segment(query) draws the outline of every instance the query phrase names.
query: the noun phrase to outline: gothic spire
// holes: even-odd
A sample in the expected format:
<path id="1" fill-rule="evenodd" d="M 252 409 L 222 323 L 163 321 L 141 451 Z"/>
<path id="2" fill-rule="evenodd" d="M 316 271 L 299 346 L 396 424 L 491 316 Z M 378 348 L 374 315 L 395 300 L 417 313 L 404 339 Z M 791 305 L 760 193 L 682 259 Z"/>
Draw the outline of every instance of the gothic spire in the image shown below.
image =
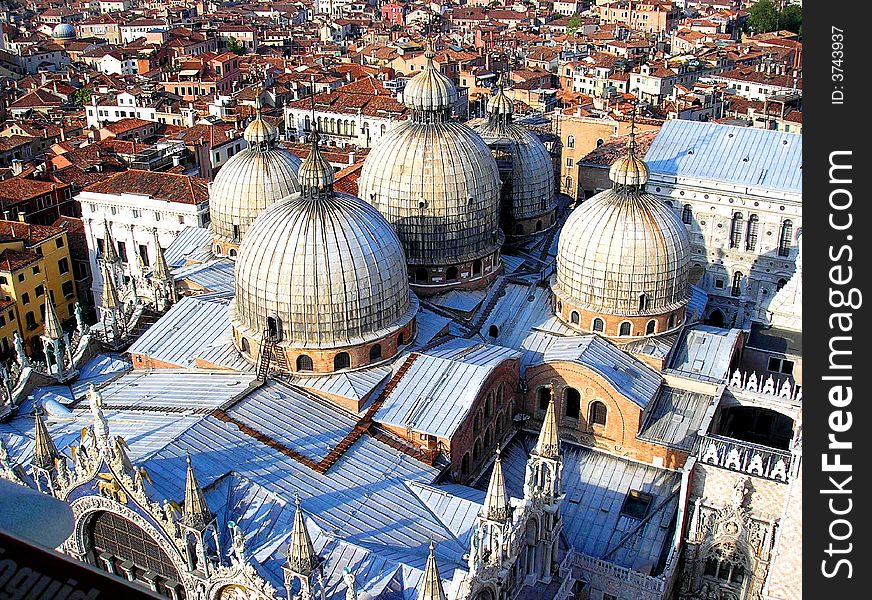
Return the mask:
<path id="1" fill-rule="evenodd" d="M 53 302 L 52 302 L 50 293 L 46 288 L 45 299 L 45 312 L 43 337 L 56 341 L 63 338 L 64 333 Z"/>
<path id="2" fill-rule="evenodd" d="M 509 514 L 509 505 L 506 490 L 500 455 L 500 450 L 498 446 L 496 452 L 496 457 L 488 487 L 484 505 L 484 516 L 491 520 L 502 522 L 506 520 Z"/>
<path id="3" fill-rule="evenodd" d="M 102 293 L 102 306 L 106 309 L 112 310 L 118 307 L 120 303 L 118 296 L 115 279 L 107 266 L 107 264 L 104 260 L 102 267 L 103 286 Z"/>
<path id="4" fill-rule="evenodd" d="M 203 492 L 200 486 L 193 469 L 191 459 L 188 453 L 186 457 L 187 468 L 184 505 L 184 512 L 182 518 L 183 523 L 188 526 L 194 528 L 199 529 L 203 528 L 212 520 L 213 516 L 205 500 Z"/>
<path id="5" fill-rule="evenodd" d="M 116 263 L 120 261 L 111 233 L 108 221 L 104 219 L 104 238 L 102 258 L 104 263 Z"/>
<path id="6" fill-rule="evenodd" d="M 317 567 L 318 561 L 318 557 L 314 549 L 308 530 L 306 526 L 299 495 L 295 499 L 296 510 L 295 513 L 290 545 L 288 556 L 288 564 L 293 572 L 307 576 Z"/>
<path id="7" fill-rule="evenodd" d="M 558 458 L 560 451 L 558 429 L 555 411 L 554 394 L 552 385 L 550 398 L 542 428 L 539 435 L 535 449 L 536 454 L 541 457 L 550 458 Z"/>
<path id="8" fill-rule="evenodd" d="M 35 452 L 31 464 L 35 467 L 50 470 L 54 468 L 56 459 L 61 457 L 49 433 L 43 417 L 43 413 L 41 407 L 37 401 L 34 410 L 35 423 L 34 434 Z"/>
<path id="9" fill-rule="evenodd" d="M 153 233 L 155 248 L 155 263 L 153 269 L 153 276 L 159 281 L 168 281 L 171 277 L 164 253 L 159 241 L 158 230 L 154 227 Z"/>
<path id="10" fill-rule="evenodd" d="M 422 582 L 422 587 L 419 596 L 420 600 L 448 600 L 443 589 L 442 583 L 435 557 L 434 551 L 435 547 L 431 540 L 429 548 L 429 554 L 426 565 Z"/>

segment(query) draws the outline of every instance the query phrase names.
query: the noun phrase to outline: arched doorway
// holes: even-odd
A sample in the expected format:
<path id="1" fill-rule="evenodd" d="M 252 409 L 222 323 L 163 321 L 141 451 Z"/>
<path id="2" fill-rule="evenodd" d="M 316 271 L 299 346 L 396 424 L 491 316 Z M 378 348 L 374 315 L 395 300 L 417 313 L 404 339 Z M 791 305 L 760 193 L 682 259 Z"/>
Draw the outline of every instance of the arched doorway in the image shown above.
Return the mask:
<path id="1" fill-rule="evenodd" d="M 725 323 L 725 318 L 723 313 L 719 309 L 715 309 L 709 316 L 707 321 L 709 325 L 717 327 L 724 327 Z"/>

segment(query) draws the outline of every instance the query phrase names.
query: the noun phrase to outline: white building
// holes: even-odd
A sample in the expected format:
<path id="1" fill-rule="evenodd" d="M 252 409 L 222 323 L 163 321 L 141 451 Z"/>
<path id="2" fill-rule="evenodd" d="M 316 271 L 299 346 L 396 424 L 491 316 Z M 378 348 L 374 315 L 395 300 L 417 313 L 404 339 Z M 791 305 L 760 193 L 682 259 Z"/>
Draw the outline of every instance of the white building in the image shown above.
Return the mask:
<path id="1" fill-rule="evenodd" d="M 652 173 L 646 189 L 672 205 L 688 228 L 693 249 L 690 281 L 706 291 L 710 297 L 706 317 L 714 324 L 747 328 L 751 321 L 767 323 L 769 306 L 777 291 L 786 286 L 796 270 L 797 241 L 802 229 L 802 136 L 797 134 L 684 120 L 670 120 L 665 123 L 645 156 Z"/>
<path id="2" fill-rule="evenodd" d="M 209 222 L 207 180 L 195 177 L 151 171 L 129 170 L 87 187 L 76 198 L 81 204 L 93 279 L 92 290 L 97 307 L 102 303 L 102 275 L 97 260 L 104 252 L 108 229 L 121 262 L 125 280 L 142 276 L 156 257 L 154 229 L 164 250 L 183 229 L 190 226 L 205 227 Z"/>

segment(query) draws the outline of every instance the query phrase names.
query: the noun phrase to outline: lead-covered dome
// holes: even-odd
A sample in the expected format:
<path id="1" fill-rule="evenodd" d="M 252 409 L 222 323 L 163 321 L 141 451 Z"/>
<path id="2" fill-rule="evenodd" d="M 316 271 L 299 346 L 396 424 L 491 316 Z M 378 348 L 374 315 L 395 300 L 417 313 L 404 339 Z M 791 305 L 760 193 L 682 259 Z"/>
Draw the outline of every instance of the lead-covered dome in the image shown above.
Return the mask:
<path id="1" fill-rule="evenodd" d="M 285 350 L 290 370 L 323 372 L 365 365 L 396 353 L 397 347 L 411 341 L 412 323 L 419 303 L 409 289 L 402 246 L 394 231 L 378 211 L 358 198 L 332 191 L 332 168 L 313 145 L 313 150 L 300 169 L 302 191 L 265 209 L 252 225 L 240 248 L 236 269 L 236 294 L 231 314 L 235 338 L 245 354 L 252 358 L 257 357 L 251 346 L 261 344 L 264 331 L 278 331 L 278 346 Z M 334 361 L 337 349 L 345 355 Z M 308 358 L 298 364 L 299 355 Z"/>
<path id="2" fill-rule="evenodd" d="M 553 217 L 557 204 L 553 163 L 548 151 L 536 135 L 513 121 L 513 105 L 501 86 L 488 105 L 488 119 L 475 129 L 489 146 L 497 163 L 503 184 L 502 203 L 504 214 L 501 222 L 508 235 L 523 235 L 545 230 L 553 224 Z"/>
<path id="3" fill-rule="evenodd" d="M 499 225 L 499 172 L 489 149 L 480 136 L 463 123 L 451 120 L 451 97 L 456 96 L 456 90 L 450 80 L 436 71 L 429 51 L 426 68 L 408 83 L 404 100 L 412 110 L 412 118 L 399 124 L 382 137 L 366 158 L 358 184 L 361 198 L 376 207 L 395 229 L 403 245 L 415 284 L 433 289 L 476 281 L 485 283 L 500 270 L 499 251 L 503 238 Z"/>
<path id="4" fill-rule="evenodd" d="M 662 333 L 681 325 L 689 295 L 690 243 L 686 228 L 672 209 L 660 199 L 644 192 L 643 186 L 648 167 L 635 154 L 635 140 L 631 133 L 628 149 L 629 158 L 620 159 L 612 170 L 613 187 L 590 198 L 573 211 L 563 227 L 558 243 L 557 270 L 553 288 L 557 301 L 557 314 L 570 324 L 583 331 L 596 331 L 608 336 L 633 337 Z"/>
<path id="5" fill-rule="evenodd" d="M 59 23 L 52 29 L 52 37 L 57 40 L 70 40 L 75 39 L 76 35 L 74 27 L 70 24 L 66 23 Z"/>
<path id="6" fill-rule="evenodd" d="M 224 254 L 225 248 L 231 248 L 233 254 L 250 226 L 261 211 L 278 200 L 300 190 L 297 173 L 301 161 L 293 154 L 277 145 L 278 134 L 275 127 L 264 120 L 258 109 L 255 119 L 247 126 L 244 135 L 248 147 L 231 157 L 218 172 L 210 186 L 209 196 L 211 227 L 218 254 Z"/>

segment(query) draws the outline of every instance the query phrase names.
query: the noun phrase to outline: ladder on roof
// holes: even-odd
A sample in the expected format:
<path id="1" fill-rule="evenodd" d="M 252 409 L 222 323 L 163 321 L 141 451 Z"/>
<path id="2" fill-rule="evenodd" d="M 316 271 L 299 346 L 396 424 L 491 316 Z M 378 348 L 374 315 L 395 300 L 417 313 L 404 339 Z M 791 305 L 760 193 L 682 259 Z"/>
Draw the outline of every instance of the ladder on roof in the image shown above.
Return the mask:
<path id="1" fill-rule="evenodd" d="M 261 381 L 265 381 L 270 370 L 270 365 L 276 344 L 276 340 L 270 335 L 268 330 L 264 330 L 262 338 L 262 343 L 260 347 L 258 359 L 258 365 L 256 375 L 257 380 Z"/>

